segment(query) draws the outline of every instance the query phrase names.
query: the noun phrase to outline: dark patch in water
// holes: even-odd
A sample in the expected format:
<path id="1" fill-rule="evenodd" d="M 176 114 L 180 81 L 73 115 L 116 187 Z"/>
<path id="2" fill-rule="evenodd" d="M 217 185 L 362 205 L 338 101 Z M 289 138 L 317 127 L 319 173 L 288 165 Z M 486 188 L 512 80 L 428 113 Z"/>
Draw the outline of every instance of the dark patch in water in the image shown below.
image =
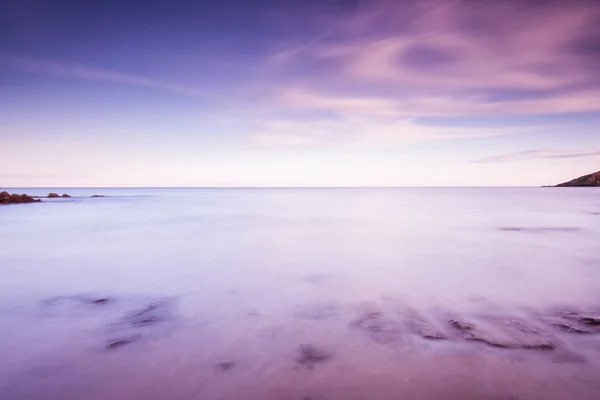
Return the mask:
<path id="1" fill-rule="evenodd" d="M 234 367 L 236 363 L 232 362 L 222 362 L 217 364 L 216 363 L 216 367 L 221 370 L 224 371 L 228 371 Z"/>
<path id="2" fill-rule="evenodd" d="M 340 307 L 334 304 L 318 304 L 298 309 L 295 313 L 295 316 L 299 318 L 314 320 L 321 320 L 333 318 L 337 316 L 340 311 Z"/>
<path id="3" fill-rule="evenodd" d="M 466 340 L 477 341 L 482 342 L 493 347 L 550 350 L 556 347 L 555 343 L 539 331 L 521 321 L 513 319 L 489 318 L 485 321 L 488 326 L 488 329 L 473 323 L 454 319 L 448 321 L 449 325 L 462 333 L 462 337 Z"/>
<path id="4" fill-rule="evenodd" d="M 418 335 L 424 339 L 431 340 L 440 340 L 447 339 L 446 335 L 434 326 L 424 318 L 415 310 L 406 310 L 403 314 L 406 320 L 406 325 L 409 330 Z"/>
<path id="5" fill-rule="evenodd" d="M 470 323 L 460 321 L 455 319 L 451 319 L 450 321 L 449 319 L 449 324 L 453 327 L 461 331 L 469 331 L 473 329 L 474 325 Z"/>
<path id="6" fill-rule="evenodd" d="M 163 322 L 167 322 L 173 318 L 172 313 L 172 305 L 170 301 L 166 300 L 161 300 L 150 304 L 144 308 L 135 312 L 127 317 L 126 318 L 133 326 L 142 326 L 151 325 Z"/>
<path id="7" fill-rule="evenodd" d="M 596 327 L 600 327 L 600 315 L 582 314 L 572 311 L 571 312 L 567 312 L 562 315 L 562 317 L 567 319 L 571 319 L 588 326 Z"/>
<path id="8" fill-rule="evenodd" d="M 589 330 L 584 328 L 582 328 L 577 326 L 577 325 L 569 323 L 559 319 L 546 318 L 541 321 L 559 328 L 564 332 L 582 334 L 589 334 L 593 332 Z"/>
<path id="9" fill-rule="evenodd" d="M 141 336 L 137 335 L 135 336 L 112 340 L 108 342 L 107 347 L 109 349 L 116 349 L 133 343 L 141 339 Z"/>
<path id="10" fill-rule="evenodd" d="M 500 227 L 499 230 L 502 231 L 526 232 L 542 233 L 545 232 L 569 232 L 578 231 L 582 228 L 574 227 L 541 227 L 537 228 L 517 227 Z"/>
<path id="11" fill-rule="evenodd" d="M 555 352 L 551 355 L 550 359 L 551 359 L 553 363 L 584 363 L 587 361 L 585 357 L 578 353 L 572 351 L 566 350 L 560 350 L 562 351 Z"/>
<path id="12" fill-rule="evenodd" d="M 301 279 L 304 281 L 310 283 L 317 283 L 315 284 L 325 283 L 331 280 L 332 276 L 328 274 L 318 273 L 314 273 L 306 276 Z"/>
<path id="13" fill-rule="evenodd" d="M 108 331 L 111 336 L 128 337 L 136 337 L 136 340 L 149 339 L 166 336 L 172 332 L 176 325 L 177 319 L 175 312 L 176 302 L 172 299 L 163 299 L 149 304 L 142 308 L 126 315 L 116 322 L 108 325 Z"/>
<path id="14" fill-rule="evenodd" d="M 303 365 L 311 369 L 315 364 L 324 362 L 330 360 L 334 356 L 335 352 L 331 350 L 324 349 L 315 347 L 314 345 L 308 344 L 304 344 L 299 346 L 299 354 L 296 360 L 298 364 Z"/>
<path id="15" fill-rule="evenodd" d="M 114 298 L 103 296 L 74 295 L 73 295 L 71 296 L 58 296 L 53 298 L 47 299 L 42 301 L 43 304 L 51 306 L 61 304 L 78 304 L 101 305 L 105 305 L 117 302 Z"/>
<path id="16" fill-rule="evenodd" d="M 97 298 L 99 299 L 91 300 L 92 305 L 93 304 L 102 305 L 107 304 L 113 301 L 112 299 L 108 298 Z"/>
<path id="17" fill-rule="evenodd" d="M 397 322 L 383 315 L 383 313 L 375 311 L 376 312 L 367 312 L 362 314 L 358 318 L 351 322 L 351 326 L 367 332 L 372 340 L 381 344 L 389 344 L 399 339 L 402 331 L 399 327 Z"/>
<path id="18" fill-rule="evenodd" d="M 591 334 L 600 332 L 600 316 L 584 315 L 574 312 L 566 312 L 557 316 L 549 317 L 542 317 L 541 320 L 547 324 L 554 326 L 567 333 L 582 334 Z"/>

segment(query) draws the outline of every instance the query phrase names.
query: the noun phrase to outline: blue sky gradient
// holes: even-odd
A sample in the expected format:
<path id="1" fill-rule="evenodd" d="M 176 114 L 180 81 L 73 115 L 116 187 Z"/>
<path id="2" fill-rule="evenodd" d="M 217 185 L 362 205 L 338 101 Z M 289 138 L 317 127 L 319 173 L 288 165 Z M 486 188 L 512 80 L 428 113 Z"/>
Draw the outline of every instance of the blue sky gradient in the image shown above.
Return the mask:
<path id="1" fill-rule="evenodd" d="M 490 2 L 426 0 L 402 1 L 82 1 L 0 0 L 0 186 L 509 186 L 554 184 L 600 169 L 600 3 L 589 1 L 522 1 Z"/>

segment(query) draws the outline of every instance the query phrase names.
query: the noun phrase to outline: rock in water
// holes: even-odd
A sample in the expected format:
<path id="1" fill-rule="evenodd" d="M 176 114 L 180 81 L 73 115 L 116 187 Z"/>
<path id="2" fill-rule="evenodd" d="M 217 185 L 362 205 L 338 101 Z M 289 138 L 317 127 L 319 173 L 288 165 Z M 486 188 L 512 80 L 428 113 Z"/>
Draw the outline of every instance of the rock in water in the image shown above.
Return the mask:
<path id="1" fill-rule="evenodd" d="M 72 197 L 68 194 L 63 194 L 62 197 L 65 198 L 69 198 Z"/>
<path id="2" fill-rule="evenodd" d="M 60 196 L 56 193 L 49 193 L 47 197 L 50 198 L 56 198 Z"/>
<path id="3" fill-rule="evenodd" d="M 556 185 L 558 187 L 600 187 L 600 171 L 594 173 L 577 178 L 567 182 Z"/>
<path id="4" fill-rule="evenodd" d="M 23 203 L 40 202 L 41 200 L 33 198 L 34 197 L 24 194 L 10 194 L 3 190 L 0 194 L 0 204 L 10 204 Z"/>

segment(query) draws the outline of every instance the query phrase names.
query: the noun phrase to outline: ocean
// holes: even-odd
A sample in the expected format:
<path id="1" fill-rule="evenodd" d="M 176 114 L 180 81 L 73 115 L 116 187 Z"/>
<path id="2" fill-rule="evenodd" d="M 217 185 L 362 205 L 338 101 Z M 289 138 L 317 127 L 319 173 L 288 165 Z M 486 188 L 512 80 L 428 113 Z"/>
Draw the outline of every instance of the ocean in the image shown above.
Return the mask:
<path id="1" fill-rule="evenodd" d="M 337 399 L 598 399 L 600 385 L 600 191 L 596 188 L 193 188 L 171 189 L 114 188 L 82 189 L 33 188 L 8 190 L 37 196 L 55 192 L 73 195 L 68 199 L 46 199 L 41 203 L 0 206 L 0 399 L 182 399 L 287 399 L 306 400 Z"/>

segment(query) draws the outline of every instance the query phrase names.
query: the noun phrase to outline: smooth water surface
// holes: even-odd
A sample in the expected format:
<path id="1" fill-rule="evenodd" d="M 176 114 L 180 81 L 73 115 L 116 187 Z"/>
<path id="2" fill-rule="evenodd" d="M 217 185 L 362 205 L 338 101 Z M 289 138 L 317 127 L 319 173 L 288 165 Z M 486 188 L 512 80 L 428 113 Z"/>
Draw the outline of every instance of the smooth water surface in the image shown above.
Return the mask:
<path id="1" fill-rule="evenodd" d="M 488 398 L 492 399 L 597 398 L 600 361 L 600 336 L 591 325 L 588 333 L 574 333 L 547 322 L 567 312 L 598 316 L 600 309 L 600 191 L 594 188 L 526 188 L 232 189 L 19 189 L 14 191 L 43 196 L 51 191 L 72 194 L 70 199 L 47 199 L 41 204 L 0 205 L 0 399 L 369 399 Z M 485 327 L 486 334 L 499 335 L 495 318 L 521 321 L 557 346 L 551 350 L 494 347 L 453 328 L 447 321 L 455 317 Z M 444 338 L 429 340 L 414 329 L 416 321 L 438 331 Z M 317 353 L 305 353 L 308 345 Z"/>

